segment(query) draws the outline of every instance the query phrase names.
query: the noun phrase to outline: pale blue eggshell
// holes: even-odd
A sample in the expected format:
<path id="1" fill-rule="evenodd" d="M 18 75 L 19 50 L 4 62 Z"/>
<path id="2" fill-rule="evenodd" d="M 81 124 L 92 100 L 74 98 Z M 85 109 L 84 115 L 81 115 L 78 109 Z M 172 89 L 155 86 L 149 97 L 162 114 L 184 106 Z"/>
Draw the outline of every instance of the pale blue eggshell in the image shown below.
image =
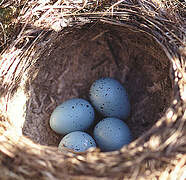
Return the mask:
<path id="1" fill-rule="evenodd" d="M 72 132 L 64 136 L 60 143 L 58 147 L 60 151 L 60 149 L 64 148 L 62 147 L 65 147 L 77 152 L 83 152 L 87 150 L 92 147 L 96 147 L 96 144 L 93 138 L 88 134 L 84 132 L 78 131 L 74 131 L 76 132 Z"/>
<path id="2" fill-rule="evenodd" d="M 95 141 L 102 151 L 113 151 L 122 148 L 122 146 L 126 145 L 130 143 L 132 139 L 132 136 L 130 130 L 126 124 L 121 120 L 117 118 L 105 118 L 96 125 L 93 132 Z"/>
<path id="3" fill-rule="evenodd" d="M 116 117 L 120 119 L 124 119 L 128 117 L 130 113 L 130 104 L 129 100 L 128 95 L 125 89 L 120 83 L 120 82 L 112 78 L 102 78 L 100 79 L 95 81 L 92 85 L 90 89 L 90 100 L 93 105 L 97 111 L 101 113 L 104 117 Z"/>
<path id="4" fill-rule="evenodd" d="M 57 133 L 62 134 L 66 134 L 75 131 L 79 131 L 88 129 L 91 124 L 93 123 L 95 114 L 94 115 L 94 110 L 91 104 L 87 101 L 83 99 L 78 98 L 74 98 L 66 101 L 60 105 L 55 109 L 51 115 L 50 120 L 50 127 Z"/>

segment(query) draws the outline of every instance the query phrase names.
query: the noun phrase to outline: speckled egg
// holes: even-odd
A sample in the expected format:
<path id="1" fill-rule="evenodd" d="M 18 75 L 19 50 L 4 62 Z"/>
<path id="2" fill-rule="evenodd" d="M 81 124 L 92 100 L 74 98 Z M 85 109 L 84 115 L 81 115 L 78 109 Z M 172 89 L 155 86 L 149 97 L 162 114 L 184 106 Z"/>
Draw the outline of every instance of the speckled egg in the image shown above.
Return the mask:
<path id="1" fill-rule="evenodd" d="M 132 136 L 130 131 L 128 127 L 122 120 L 115 118 L 105 118 L 96 125 L 93 132 L 95 141 L 102 151 L 112 151 L 120 149 L 121 147 L 130 143 L 132 139 Z"/>
<path id="2" fill-rule="evenodd" d="M 100 79 L 95 81 L 92 85 L 90 89 L 90 98 L 91 102 L 97 111 L 101 113 L 104 117 L 116 117 L 120 119 L 124 119 L 128 117 L 130 113 L 130 105 L 128 95 L 125 89 L 120 83 L 120 82 L 112 78 L 102 78 Z"/>
<path id="3" fill-rule="evenodd" d="M 72 132 L 63 137 L 63 138 L 60 143 L 58 147 L 59 150 L 62 150 L 63 147 L 65 147 L 77 152 L 83 152 L 92 147 L 96 147 L 96 144 L 93 138 L 88 134 L 84 132 L 78 131 L 74 131 L 76 132 Z"/>
<path id="4" fill-rule="evenodd" d="M 90 103 L 87 101 L 83 99 L 78 98 L 74 98 L 66 101 L 60 105 L 55 109 L 51 115 L 50 120 L 50 127 L 57 133 L 62 134 L 66 134 L 75 131 L 79 131 L 88 129 L 91 124 L 93 123 L 95 114 L 94 115 L 94 110 Z"/>

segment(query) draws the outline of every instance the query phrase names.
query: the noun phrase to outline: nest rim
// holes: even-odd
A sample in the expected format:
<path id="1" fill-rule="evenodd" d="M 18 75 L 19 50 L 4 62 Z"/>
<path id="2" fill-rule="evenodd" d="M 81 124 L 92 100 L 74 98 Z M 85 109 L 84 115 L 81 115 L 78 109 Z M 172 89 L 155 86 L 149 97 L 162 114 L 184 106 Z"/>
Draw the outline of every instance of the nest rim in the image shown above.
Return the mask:
<path id="1" fill-rule="evenodd" d="M 15 168 L 15 172 L 22 174 L 28 177 L 32 176 L 27 172 L 29 171 L 33 172 L 33 176 L 37 177 L 39 172 L 37 171 L 42 171 L 42 175 L 49 178 L 54 177 L 55 172 L 61 172 L 57 176 L 62 178 L 65 173 L 69 178 L 68 174 L 71 173 L 77 175 L 84 174 L 91 177 L 114 177 L 114 173 L 118 173 L 118 177 L 123 177 L 123 175 L 127 177 L 133 178 L 138 176 L 140 171 L 140 163 L 144 160 L 148 160 L 150 158 L 157 160 L 159 155 L 161 158 L 164 149 L 169 158 L 174 150 L 170 142 L 166 141 L 161 147 L 159 147 L 160 152 L 159 153 L 151 151 L 151 152 L 143 156 L 143 151 L 147 150 L 148 144 L 148 140 L 153 141 L 157 132 L 157 127 L 161 129 L 162 128 L 167 127 L 171 128 L 174 126 L 176 132 L 176 128 L 183 130 L 185 126 L 185 122 L 183 118 L 183 110 L 185 107 L 185 101 L 183 95 L 183 82 L 185 82 L 184 78 L 183 63 L 180 67 L 180 58 L 184 62 L 185 56 L 177 50 L 175 51 L 170 48 L 165 46 L 166 42 L 162 47 L 172 63 L 172 70 L 174 77 L 174 96 L 175 98 L 172 103 L 170 107 L 165 114 L 150 130 L 128 146 L 116 152 L 102 153 L 96 150 L 91 150 L 85 153 L 79 153 L 75 154 L 71 152 L 64 152 L 66 153 L 56 152 L 54 157 L 48 158 L 48 155 L 54 154 L 53 151 L 57 149 L 49 147 L 37 145 L 32 142 L 24 137 L 18 135 L 15 137 L 12 136 L 15 132 L 11 130 L 5 134 L 3 129 L 9 125 L 1 125 L 3 128 L 1 128 L 1 133 L 4 133 L 3 138 L 8 139 L 9 143 L 4 140 L 1 151 L 9 157 L 15 158 L 14 146 L 17 142 L 17 147 L 21 152 L 16 154 L 21 158 L 21 153 L 28 153 L 27 161 L 24 162 L 28 169 L 19 170 Z M 40 164 L 37 160 L 37 150 L 43 155 L 39 159 L 45 164 Z M 131 172 L 137 167 L 137 175 L 133 174 L 127 173 L 127 171 Z M 135 154 L 138 158 L 134 162 L 130 161 Z M 170 162 L 165 158 L 160 161 L 166 164 Z M 150 170 L 157 168 L 157 161 L 154 165 L 152 160 L 153 168 Z M 101 21 L 105 22 L 109 19 L 101 18 Z M 179 48 L 185 44 L 179 42 Z M 28 146 L 32 147 L 31 150 L 23 147 Z M 127 151 L 130 151 L 132 156 L 128 156 Z M 14 164 L 21 165 L 21 162 L 14 162 Z M 120 163 L 121 168 L 114 168 Z M 100 172 L 96 176 L 92 175 L 96 172 Z M 33 164 L 27 163 L 32 159 Z M 112 20 L 108 23 L 117 23 Z M 59 166 L 64 167 L 64 169 L 60 170 Z M 166 134 L 171 134 L 168 130 Z M 130 167 L 135 164 L 137 164 L 137 166 Z M 185 157 L 180 155 L 178 158 Z M 43 168 L 49 169 L 44 171 Z M 62 159 L 59 161 L 55 160 L 57 159 Z M 100 161 L 99 165 L 96 163 Z M 101 168 L 102 172 L 98 170 Z M 124 163 L 121 161 L 127 161 Z M 95 167 L 95 164 L 99 166 Z M 53 170 L 55 166 L 56 170 Z M 49 171 L 48 175 L 46 171 Z M 37 165 L 35 168 L 34 164 Z M 40 38 L 38 36 L 37 40 Z M 177 144 L 177 149 L 179 146 Z M 68 167 L 69 163 L 71 165 Z M 174 116 L 176 113 L 176 117 Z M 71 170 L 68 168 L 72 168 Z M 35 171 L 36 176 L 34 174 Z M 71 177 L 75 177 L 74 175 Z M 156 41 L 160 42 L 159 40 Z"/>

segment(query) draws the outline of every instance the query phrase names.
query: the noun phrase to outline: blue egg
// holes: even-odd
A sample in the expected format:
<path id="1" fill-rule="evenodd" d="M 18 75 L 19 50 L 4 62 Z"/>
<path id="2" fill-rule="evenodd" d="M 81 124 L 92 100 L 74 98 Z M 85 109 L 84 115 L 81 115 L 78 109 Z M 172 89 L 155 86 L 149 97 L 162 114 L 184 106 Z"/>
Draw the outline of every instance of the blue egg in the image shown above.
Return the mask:
<path id="1" fill-rule="evenodd" d="M 61 151 L 63 147 L 65 147 L 77 152 L 83 152 L 92 147 L 96 147 L 96 144 L 93 138 L 88 134 L 84 132 L 78 131 L 74 131 L 76 132 L 72 132 L 63 137 L 63 138 L 60 143 L 58 147 Z"/>
<path id="2" fill-rule="evenodd" d="M 93 132 L 95 141 L 102 151 L 113 151 L 122 148 L 122 146 L 126 145 L 130 143 L 132 139 L 132 136 L 130 131 L 128 127 L 122 120 L 115 118 L 105 118 L 96 125 Z"/>
<path id="3" fill-rule="evenodd" d="M 92 85 L 90 89 L 90 98 L 91 102 L 97 111 L 101 113 L 104 117 L 116 117 L 120 119 L 124 119 L 128 117 L 130 113 L 130 105 L 128 96 L 126 91 L 124 87 L 116 80 L 112 78 L 102 78 L 100 79 L 95 81 Z"/>
<path id="4" fill-rule="evenodd" d="M 74 98 L 66 101 L 60 105 L 55 109 L 51 115 L 50 120 L 50 127 L 57 133 L 62 134 L 66 134 L 75 131 L 84 130 L 88 129 L 91 124 L 93 123 L 95 115 L 94 113 L 94 109 L 93 108 L 89 102 L 83 99 L 78 98 Z"/>

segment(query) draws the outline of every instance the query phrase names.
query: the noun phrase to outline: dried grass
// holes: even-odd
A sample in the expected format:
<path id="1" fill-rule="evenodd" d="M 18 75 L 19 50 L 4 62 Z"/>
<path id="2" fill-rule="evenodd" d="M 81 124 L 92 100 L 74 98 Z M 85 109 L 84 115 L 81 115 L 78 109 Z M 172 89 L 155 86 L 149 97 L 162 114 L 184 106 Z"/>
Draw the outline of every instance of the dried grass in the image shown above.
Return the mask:
<path id="1" fill-rule="evenodd" d="M 185 84 L 186 80 L 185 69 L 185 38 L 185 4 L 176 0 L 162 1 L 122 0 L 117 2 L 108 0 L 102 1 L 79 1 L 61 0 L 55 1 L 35 1 L 27 1 L 21 12 L 18 21 L 22 28 L 18 36 L 6 50 L 1 54 L 0 61 L 0 80 L 1 84 L 0 89 L 1 116 L 0 127 L 0 178 L 5 179 L 115 179 L 176 179 L 180 180 L 185 179 L 186 161 L 186 116 L 185 111 L 186 107 Z M 143 32 L 154 38 L 166 54 L 171 63 L 171 70 L 170 75 L 173 79 L 173 100 L 166 112 L 152 128 L 129 145 L 116 152 L 103 153 L 98 150 L 91 150 L 85 153 L 75 153 L 66 151 L 62 152 L 58 152 L 56 148 L 47 146 L 42 146 L 33 142 L 21 134 L 16 128 L 11 125 L 6 113 L 7 107 L 16 88 L 26 84 L 23 77 L 27 77 L 28 69 L 32 69 L 35 64 L 44 50 L 38 46 L 41 43 L 47 43 L 43 40 L 51 30 L 60 31 L 65 31 L 64 27 L 80 27 L 84 24 L 89 23 L 97 23 L 99 22 L 117 26 Z"/>

